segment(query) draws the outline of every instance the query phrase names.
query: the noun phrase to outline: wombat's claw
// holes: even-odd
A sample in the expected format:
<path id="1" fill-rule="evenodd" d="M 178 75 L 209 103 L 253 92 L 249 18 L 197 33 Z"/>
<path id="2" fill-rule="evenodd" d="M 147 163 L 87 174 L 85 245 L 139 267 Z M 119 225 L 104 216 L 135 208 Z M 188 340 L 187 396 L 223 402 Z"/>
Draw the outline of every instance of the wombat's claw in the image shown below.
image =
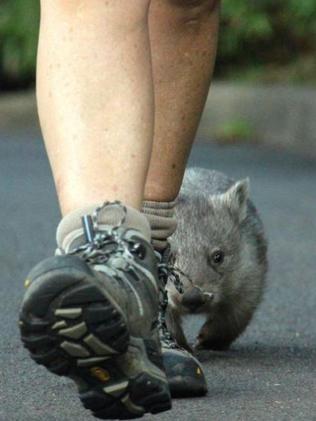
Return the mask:
<path id="1" fill-rule="evenodd" d="M 196 342 L 193 347 L 194 353 L 201 351 L 209 351 L 209 349 L 205 348 L 202 343 Z"/>
<path id="2" fill-rule="evenodd" d="M 207 297 L 208 300 L 213 300 L 214 296 L 214 294 L 209 292 L 205 292 L 202 290 L 201 290 L 204 296 Z"/>
<path id="3" fill-rule="evenodd" d="M 205 349 L 203 345 L 203 341 L 198 337 L 200 336 L 198 336 L 195 341 L 193 345 L 194 352 L 195 351 L 203 350 Z"/>
<path id="4" fill-rule="evenodd" d="M 227 340 L 225 341 L 218 339 L 213 339 L 209 338 L 201 339 L 197 338 L 196 342 L 194 344 L 194 352 L 205 351 L 227 351 L 230 347 L 232 341 L 227 342 Z"/>

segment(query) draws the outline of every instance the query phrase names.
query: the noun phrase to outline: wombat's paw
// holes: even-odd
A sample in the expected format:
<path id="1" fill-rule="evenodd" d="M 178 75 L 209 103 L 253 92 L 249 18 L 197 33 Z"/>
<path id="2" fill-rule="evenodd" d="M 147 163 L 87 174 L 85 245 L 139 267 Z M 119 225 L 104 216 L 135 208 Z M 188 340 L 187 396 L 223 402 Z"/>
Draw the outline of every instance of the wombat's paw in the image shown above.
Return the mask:
<path id="1" fill-rule="evenodd" d="M 229 348 L 232 342 L 232 340 L 228 340 L 223 338 L 207 337 L 202 336 L 204 335 L 199 335 L 195 344 L 194 349 L 196 351 L 210 350 L 217 351 L 227 351 Z"/>

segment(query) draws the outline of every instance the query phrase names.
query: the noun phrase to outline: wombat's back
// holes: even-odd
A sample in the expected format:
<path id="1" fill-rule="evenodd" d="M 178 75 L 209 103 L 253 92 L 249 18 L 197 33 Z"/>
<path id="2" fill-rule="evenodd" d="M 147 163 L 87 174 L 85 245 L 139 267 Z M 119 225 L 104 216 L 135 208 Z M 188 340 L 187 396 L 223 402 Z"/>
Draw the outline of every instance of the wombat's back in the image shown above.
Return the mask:
<path id="1" fill-rule="evenodd" d="M 235 181 L 219 171 L 193 167 L 186 170 L 182 185 L 181 192 L 183 194 L 190 191 L 190 195 L 207 195 L 205 196 L 220 194 L 224 193 L 233 185 Z"/>

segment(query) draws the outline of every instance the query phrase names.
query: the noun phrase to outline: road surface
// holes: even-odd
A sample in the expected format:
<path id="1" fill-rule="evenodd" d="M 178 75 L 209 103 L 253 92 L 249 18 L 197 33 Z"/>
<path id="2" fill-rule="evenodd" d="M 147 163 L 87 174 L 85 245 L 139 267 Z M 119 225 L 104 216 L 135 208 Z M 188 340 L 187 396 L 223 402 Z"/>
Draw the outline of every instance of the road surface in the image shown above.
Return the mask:
<path id="1" fill-rule="evenodd" d="M 230 351 L 222 353 L 206 353 L 202 356 L 209 386 L 209 396 L 199 399 L 174 400 L 172 412 L 155 416 L 146 416 L 143 420 L 220 421 L 293 420 L 316 421 L 316 162 L 274 151 L 245 146 L 221 147 L 198 143 L 192 152 L 190 165 L 219 169 L 237 178 L 250 177 L 252 196 L 264 221 L 269 241 L 269 256 L 270 266 L 267 290 L 264 301 L 247 331 L 233 346 Z M 53 376 L 31 361 L 19 340 L 17 325 L 17 314 L 23 291 L 23 281 L 29 269 L 41 259 L 52 254 L 55 246 L 55 230 L 59 216 L 54 188 L 48 164 L 38 131 L 28 130 L 0 134 L 0 263 L 1 271 L 0 294 L 1 299 L 0 386 L 0 421 L 87 421 L 95 419 L 81 408 L 74 386 L 69 380 Z M 192 338 L 199 324 L 198 319 L 187 322 L 187 328 Z"/>

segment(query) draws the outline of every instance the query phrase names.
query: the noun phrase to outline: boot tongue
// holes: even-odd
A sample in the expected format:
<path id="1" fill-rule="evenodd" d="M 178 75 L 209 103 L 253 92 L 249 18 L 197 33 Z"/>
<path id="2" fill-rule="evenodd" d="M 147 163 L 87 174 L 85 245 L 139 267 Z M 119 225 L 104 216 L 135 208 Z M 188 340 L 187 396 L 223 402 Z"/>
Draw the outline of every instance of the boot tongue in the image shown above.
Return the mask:
<path id="1" fill-rule="evenodd" d="M 112 227 L 121 226 L 125 228 L 138 230 L 144 239 L 150 242 L 151 238 L 151 233 L 149 224 L 146 218 L 140 212 L 133 208 L 125 207 L 118 203 L 111 203 L 103 206 L 97 205 L 90 206 L 79 209 L 65 216 L 61 221 L 57 229 L 56 237 L 58 248 L 67 253 L 84 244 L 90 241 L 88 233 L 92 234 L 96 227 L 92 223 L 97 222 L 97 229 L 100 231 L 109 229 Z M 83 228 L 85 224 L 86 229 Z"/>

